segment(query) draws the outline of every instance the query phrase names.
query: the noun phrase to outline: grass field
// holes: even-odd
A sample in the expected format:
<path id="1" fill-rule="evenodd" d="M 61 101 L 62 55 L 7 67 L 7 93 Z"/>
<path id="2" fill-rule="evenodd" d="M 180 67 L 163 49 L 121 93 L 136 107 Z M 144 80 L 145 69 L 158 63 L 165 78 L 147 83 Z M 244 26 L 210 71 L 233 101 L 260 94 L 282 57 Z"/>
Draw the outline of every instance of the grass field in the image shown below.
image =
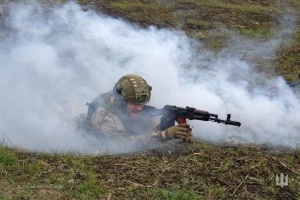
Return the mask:
<path id="1" fill-rule="evenodd" d="M 0 187 L 2 192 L 0 196 L 1 199 L 227 199 L 231 198 L 242 199 L 296 199 L 300 197 L 299 189 L 300 185 L 300 150 L 273 150 L 267 146 L 258 146 L 252 145 L 236 146 L 216 145 L 194 142 L 195 143 L 184 144 L 180 151 L 173 154 L 162 151 L 154 150 L 125 155 L 112 155 L 88 156 L 71 154 L 35 153 L 2 147 L 0 151 L 0 166 L 1 172 Z M 288 186 L 281 187 L 276 185 L 276 176 L 281 174 L 288 175 Z"/>
<path id="2" fill-rule="evenodd" d="M 225 29 L 237 32 L 247 37 L 258 39 L 264 41 L 274 36 L 276 27 L 279 25 L 279 20 L 286 12 L 293 13 L 299 17 L 300 2 L 296 0 L 279 1 L 273 0 L 253 0 L 249 1 L 229 0 L 198 1 L 196 0 L 176 0 L 172 1 L 162 0 L 150 0 L 146 1 L 140 0 L 125 1 L 117 0 L 110 1 L 100 0 L 89 1 L 83 0 L 79 0 L 82 4 L 105 13 L 111 16 L 123 18 L 142 27 L 146 27 L 152 25 L 159 27 L 183 30 L 191 37 L 196 38 L 205 43 L 208 48 L 217 51 L 223 47 L 229 34 L 221 30 Z M 288 81 L 294 81 L 299 78 L 300 70 L 300 51 L 300 31 L 299 29 L 300 23 L 298 18 L 297 23 L 297 29 L 292 42 L 287 46 L 283 46 L 277 50 L 277 54 L 276 58 L 271 58 L 272 62 L 267 64 L 261 61 L 257 66 L 260 70 L 267 71 L 272 74 L 284 76 Z"/>
<path id="3" fill-rule="evenodd" d="M 72 153 L 45 153 L 33 152 L 22 149 L 7 147 L 7 143 L 0 143 L 0 199 L 10 200 L 15 199 L 170 199 L 178 200 L 183 199 L 300 199 L 300 149 L 288 149 L 284 147 L 271 147 L 267 145 L 257 145 L 253 144 L 243 145 L 213 144 L 200 141 L 189 143 L 183 143 L 180 151 L 171 154 L 164 151 L 154 150 L 121 155 L 83 155 Z M 279 24 L 279 19 L 288 11 L 298 17 L 296 31 L 290 43 L 280 46 L 276 52 L 276 57 L 272 58 L 268 62 L 258 61 L 257 68 L 263 72 L 267 72 L 276 75 L 281 75 L 289 81 L 295 81 L 299 78 L 300 70 L 300 0 L 292 0 L 280 1 L 274 0 L 213 0 L 209 1 L 191 0 L 133 0 L 129 1 L 117 0 L 78 0 L 84 7 L 103 12 L 111 16 L 122 18 L 141 27 L 153 26 L 184 31 L 187 35 L 203 42 L 206 47 L 218 52 L 225 45 L 229 35 L 224 29 L 237 32 L 245 37 L 263 41 L 267 40 L 274 36 L 274 30 Z M 288 186 L 279 187 L 276 183 L 276 177 L 281 174 L 288 175 Z"/>

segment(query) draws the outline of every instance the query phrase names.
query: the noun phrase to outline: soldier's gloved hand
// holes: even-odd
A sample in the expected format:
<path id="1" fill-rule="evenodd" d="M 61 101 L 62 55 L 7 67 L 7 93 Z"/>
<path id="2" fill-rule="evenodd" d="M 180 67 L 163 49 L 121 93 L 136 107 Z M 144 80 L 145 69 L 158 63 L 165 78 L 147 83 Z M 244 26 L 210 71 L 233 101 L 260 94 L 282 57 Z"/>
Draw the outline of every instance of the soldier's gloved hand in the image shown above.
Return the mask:
<path id="1" fill-rule="evenodd" d="M 158 128 L 162 131 L 165 130 L 169 127 L 171 127 L 175 125 L 175 121 L 176 117 L 168 115 L 163 115 L 160 120 L 160 128 Z"/>
<path id="2" fill-rule="evenodd" d="M 179 139 L 183 139 L 185 141 L 190 141 L 191 139 L 191 132 L 192 130 L 189 125 L 190 124 L 183 124 L 175 125 L 171 127 L 170 127 L 164 131 L 165 138 L 168 139 L 173 139 L 171 138 Z"/>

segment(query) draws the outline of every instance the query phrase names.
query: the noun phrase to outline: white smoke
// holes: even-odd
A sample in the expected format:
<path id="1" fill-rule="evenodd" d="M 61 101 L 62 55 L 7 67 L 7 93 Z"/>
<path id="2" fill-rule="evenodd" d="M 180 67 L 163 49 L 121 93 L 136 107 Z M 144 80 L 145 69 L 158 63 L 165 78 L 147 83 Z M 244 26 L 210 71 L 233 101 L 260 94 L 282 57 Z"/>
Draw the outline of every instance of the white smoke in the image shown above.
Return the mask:
<path id="1" fill-rule="evenodd" d="M 212 53 L 197 42 L 190 39 L 182 33 L 153 27 L 142 29 L 121 20 L 90 11 L 83 11 L 80 6 L 72 2 L 57 6 L 42 4 L 32 1 L 25 3 L 8 3 L 1 5 L 0 65 L 1 69 L 0 80 L 0 130 L 7 144 L 24 148 L 45 151 L 65 151 L 90 152 L 92 139 L 88 139 L 70 128 L 73 124 L 71 116 L 41 116 L 41 110 L 48 110 L 52 102 L 64 104 L 66 100 L 72 102 L 80 114 L 87 111 L 85 103 L 90 101 L 101 92 L 109 91 L 120 77 L 129 73 L 135 73 L 144 77 L 153 88 L 152 97 L 150 105 L 161 107 L 166 104 L 181 106 L 190 106 L 218 114 L 220 118 L 226 119 L 226 114 L 231 113 L 232 119 L 243 123 L 240 128 L 215 123 L 199 121 L 191 121 L 195 137 L 215 142 L 227 141 L 229 133 L 234 142 L 246 142 L 280 144 L 299 147 L 299 132 L 300 106 L 299 99 L 280 77 L 267 79 L 255 71 L 253 63 L 245 60 L 245 55 L 256 57 L 267 53 L 270 57 L 286 35 L 291 35 L 294 31 L 284 32 L 286 27 L 277 29 L 278 33 L 274 39 L 264 43 L 252 41 L 236 36 L 240 41 L 230 40 L 228 47 L 219 53 Z M 63 107 L 53 107 L 59 114 Z M 288 30 L 293 30 L 295 25 L 291 23 Z M 277 88 L 273 93 L 270 88 L 271 86 Z"/>

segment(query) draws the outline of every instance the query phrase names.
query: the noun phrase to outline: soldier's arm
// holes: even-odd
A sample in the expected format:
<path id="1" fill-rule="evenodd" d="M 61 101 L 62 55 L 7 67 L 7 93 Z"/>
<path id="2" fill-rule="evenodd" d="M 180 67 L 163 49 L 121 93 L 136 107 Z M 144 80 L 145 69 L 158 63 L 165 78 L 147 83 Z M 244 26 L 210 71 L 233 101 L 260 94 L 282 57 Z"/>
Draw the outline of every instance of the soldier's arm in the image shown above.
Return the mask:
<path id="1" fill-rule="evenodd" d="M 102 134 L 108 136 L 117 135 L 115 136 L 120 136 L 125 134 L 125 129 L 121 121 L 114 115 L 108 111 L 104 108 L 100 107 L 98 107 L 94 114 L 92 116 L 90 122 L 90 127 L 91 125 L 93 129 L 100 134 Z"/>

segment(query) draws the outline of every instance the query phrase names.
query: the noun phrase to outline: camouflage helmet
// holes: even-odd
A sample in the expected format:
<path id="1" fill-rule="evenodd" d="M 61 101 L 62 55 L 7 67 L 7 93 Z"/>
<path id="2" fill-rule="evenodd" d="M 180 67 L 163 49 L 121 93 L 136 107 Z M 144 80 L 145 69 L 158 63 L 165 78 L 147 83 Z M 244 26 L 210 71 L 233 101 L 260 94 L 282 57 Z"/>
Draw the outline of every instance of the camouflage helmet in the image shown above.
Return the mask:
<path id="1" fill-rule="evenodd" d="M 115 94 L 117 94 L 122 95 L 126 102 L 128 102 L 136 104 L 145 104 L 149 102 L 150 100 L 152 87 L 149 85 L 147 83 L 143 78 L 137 75 L 132 74 L 128 74 L 122 77 L 121 77 L 115 85 L 113 90 Z"/>

